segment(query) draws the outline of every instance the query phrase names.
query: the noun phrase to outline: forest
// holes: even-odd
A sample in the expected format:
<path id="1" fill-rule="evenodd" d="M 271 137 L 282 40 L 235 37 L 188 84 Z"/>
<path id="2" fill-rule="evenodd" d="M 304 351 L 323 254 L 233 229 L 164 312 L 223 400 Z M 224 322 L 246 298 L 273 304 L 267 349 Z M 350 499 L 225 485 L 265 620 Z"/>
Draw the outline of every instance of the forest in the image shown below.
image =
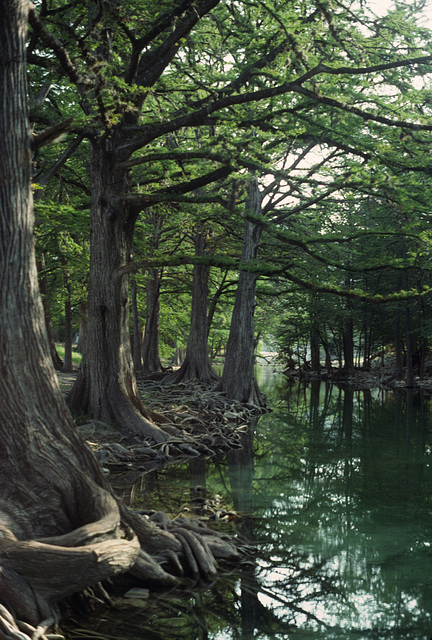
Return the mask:
<path id="1" fill-rule="evenodd" d="M 278 365 L 289 375 L 306 375 L 343 381 L 387 363 L 379 380 L 411 388 L 429 376 L 432 335 L 429 210 L 432 193 L 430 144 L 432 140 L 432 45 L 422 0 L 395 3 L 382 11 L 357 0 L 183 0 L 135 1 L 0 0 L 0 431 L 0 534 L 0 639 L 42 638 L 60 620 L 60 603 L 79 591 L 109 602 L 105 581 L 116 576 L 135 584 L 169 586 L 191 573 L 204 578 L 217 574 L 217 562 L 241 562 L 244 551 L 232 540 L 189 520 L 143 517 L 118 497 L 77 427 L 78 420 L 109 425 L 147 449 L 158 445 L 159 455 L 204 455 L 216 444 L 210 428 L 215 414 L 250 415 L 270 410 L 253 374 L 257 357 Z M 192 386 L 202 429 L 208 415 L 207 441 L 166 406 L 175 385 Z M 65 399 L 55 372 L 77 373 Z M 141 381 L 158 382 L 158 403 L 150 391 L 143 395 Z M 236 442 L 235 428 L 227 427 L 221 446 Z"/>

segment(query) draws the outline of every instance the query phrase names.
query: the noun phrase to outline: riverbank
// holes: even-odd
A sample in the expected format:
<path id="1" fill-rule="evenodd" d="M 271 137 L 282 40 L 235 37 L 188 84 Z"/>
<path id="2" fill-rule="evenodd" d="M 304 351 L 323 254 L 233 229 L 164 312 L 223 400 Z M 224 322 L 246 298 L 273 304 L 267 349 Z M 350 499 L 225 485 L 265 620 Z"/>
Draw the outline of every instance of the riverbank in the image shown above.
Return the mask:
<path id="1" fill-rule="evenodd" d="M 296 379 L 305 382 L 316 380 L 319 381 L 326 381 L 338 385 L 343 385 L 351 387 L 355 389 L 374 389 L 378 388 L 387 390 L 408 388 L 422 390 L 432 395 L 432 377 L 428 376 L 421 378 L 415 375 L 413 385 L 408 385 L 404 379 L 396 379 L 394 372 L 394 368 L 383 366 L 373 370 L 351 369 L 353 370 L 340 369 L 336 369 L 330 372 L 323 368 L 320 372 L 305 370 L 286 370 L 282 373 L 289 379 Z"/>
<path id="2" fill-rule="evenodd" d="M 214 391 L 211 386 L 197 381 L 175 385 L 163 385 L 160 381 L 137 377 L 137 383 L 140 396 L 147 407 L 168 419 L 179 431 L 179 437 L 172 437 L 160 445 L 129 433 L 127 429 L 115 428 L 99 420 L 95 420 L 85 415 L 74 415 L 77 427 L 96 456 L 115 491 L 127 502 L 131 499 L 131 488 L 145 473 L 195 458 L 223 458 L 229 451 L 241 448 L 241 440 L 251 420 L 271 410 L 253 405 L 244 405 L 238 402 L 226 399 L 223 393 Z M 56 372 L 62 392 L 65 396 L 75 381 L 76 373 Z"/>

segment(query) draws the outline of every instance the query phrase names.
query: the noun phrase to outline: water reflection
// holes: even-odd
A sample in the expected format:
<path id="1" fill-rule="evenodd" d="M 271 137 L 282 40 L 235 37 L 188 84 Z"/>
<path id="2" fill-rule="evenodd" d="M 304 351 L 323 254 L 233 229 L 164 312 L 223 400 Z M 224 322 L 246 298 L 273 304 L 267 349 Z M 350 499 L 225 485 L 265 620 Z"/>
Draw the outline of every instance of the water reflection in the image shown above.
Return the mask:
<path id="1" fill-rule="evenodd" d="M 294 570 L 311 569 L 298 597 L 288 591 L 286 583 L 273 566 L 261 569 L 261 581 L 278 594 L 285 593 L 286 611 L 278 610 L 296 626 L 289 638 L 421 638 L 427 640 L 431 637 L 432 592 L 430 582 L 432 559 L 430 548 L 431 528 L 430 407 L 412 392 L 383 395 L 377 392 L 344 390 L 314 383 L 309 388 L 297 387 L 287 397 L 283 412 L 263 419 L 260 426 L 265 437 L 266 428 L 284 430 L 279 421 L 305 437 L 301 472 L 293 474 L 287 485 L 287 491 L 274 496 L 263 517 L 275 519 L 267 548 L 283 569 L 287 561 L 277 550 L 281 547 L 294 553 Z M 267 458 L 266 474 L 275 477 Z M 269 605 L 274 606 L 277 601 L 270 596 Z M 292 611 L 293 603 L 300 608 Z"/>
<path id="2" fill-rule="evenodd" d="M 287 387 L 274 377 L 266 388 L 275 410 L 251 425 L 244 437 L 243 448 L 230 453 L 225 460 L 193 461 L 186 465 L 148 474 L 144 480 L 141 506 L 178 512 L 191 507 L 190 496 L 198 485 L 210 496 L 220 495 L 227 509 L 234 509 L 240 514 L 236 521 L 222 525 L 258 549 L 247 565 L 200 590 L 181 590 L 152 603 L 143 611 L 126 612 L 127 623 L 121 625 L 118 613 L 110 621 L 110 638 L 180 638 L 218 640 L 240 639 L 345 640 L 387 639 L 428 640 L 432 638 L 432 513 L 431 403 L 412 391 L 391 393 L 348 390 L 317 383 Z"/>

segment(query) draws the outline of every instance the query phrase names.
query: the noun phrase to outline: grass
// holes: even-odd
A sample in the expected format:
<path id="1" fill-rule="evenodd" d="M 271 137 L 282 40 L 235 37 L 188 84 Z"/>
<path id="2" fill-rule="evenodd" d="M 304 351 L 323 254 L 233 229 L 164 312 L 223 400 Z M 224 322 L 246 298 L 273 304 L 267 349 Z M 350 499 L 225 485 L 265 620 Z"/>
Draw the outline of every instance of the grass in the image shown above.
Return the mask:
<path id="1" fill-rule="evenodd" d="M 72 361 L 74 368 L 76 368 L 80 365 L 82 357 L 81 353 L 79 353 L 76 349 L 76 345 L 73 345 L 72 350 Z M 63 360 L 64 358 L 64 352 L 65 354 L 64 344 L 60 343 L 56 343 L 56 349 L 59 355 Z"/>

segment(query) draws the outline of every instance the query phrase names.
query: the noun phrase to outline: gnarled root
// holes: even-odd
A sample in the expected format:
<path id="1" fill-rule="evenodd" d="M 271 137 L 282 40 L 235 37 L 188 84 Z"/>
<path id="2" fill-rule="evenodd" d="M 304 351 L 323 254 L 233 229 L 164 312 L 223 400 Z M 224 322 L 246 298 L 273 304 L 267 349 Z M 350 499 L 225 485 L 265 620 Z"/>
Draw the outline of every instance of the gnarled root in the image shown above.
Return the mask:
<path id="1" fill-rule="evenodd" d="M 134 536 L 132 540 L 112 539 L 80 547 L 64 547 L 34 541 L 5 541 L 0 543 L 0 599 L 16 620 L 23 620 L 37 627 L 41 619 L 55 618 L 57 613 L 53 603 L 100 581 L 126 571 L 133 566 L 140 552 L 139 540 Z"/>
<path id="2" fill-rule="evenodd" d="M 238 560 L 241 556 L 233 544 L 220 535 L 198 522 L 184 518 L 172 520 L 164 514 L 158 513 L 151 518 L 138 514 L 115 500 L 113 495 L 89 479 L 78 478 L 75 483 L 76 495 L 85 495 L 86 499 L 67 500 L 67 508 L 73 522 L 80 525 L 73 530 L 63 534 L 39 539 L 18 539 L 19 531 L 6 519 L 0 529 L 0 640 L 25 640 L 43 638 L 47 628 L 58 621 L 57 602 L 73 594 L 80 592 L 120 573 L 128 573 L 140 581 L 153 586 L 172 586 L 178 583 L 179 576 L 190 575 L 194 578 L 212 579 L 216 573 L 217 559 Z"/>
<path id="3" fill-rule="evenodd" d="M 179 518 L 172 520 L 165 514 L 157 512 L 150 517 L 141 515 L 125 507 L 122 513 L 123 518 L 129 523 L 137 534 L 142 544 L 151 555 L 146 558 L 146 564 L 139 560 L 132 570 L 132 574 L 138 576 L 143 580 L 152 583 L 152 574 L 146 575 L 145 570 L 150 570 L 149 559 L 168 566 L 175 573 L 181 575 L 189 573 L 196 579 L 200 577 L 207 579 L 215 577 L 218 559 L 230 562 L 241 560 L 241 554 L 231 541 L 197 521 L 186 518 Z"/>
<path id="4" fill-rule="evenodd" d="M 156 560 L 142 549 L 133 566 L 130 571 L 131 575 L 148 585 L 156 585 L 162 587 L 167 587 L 176 585 L 179 582 L 177 578 L 164 570 Z"/>

